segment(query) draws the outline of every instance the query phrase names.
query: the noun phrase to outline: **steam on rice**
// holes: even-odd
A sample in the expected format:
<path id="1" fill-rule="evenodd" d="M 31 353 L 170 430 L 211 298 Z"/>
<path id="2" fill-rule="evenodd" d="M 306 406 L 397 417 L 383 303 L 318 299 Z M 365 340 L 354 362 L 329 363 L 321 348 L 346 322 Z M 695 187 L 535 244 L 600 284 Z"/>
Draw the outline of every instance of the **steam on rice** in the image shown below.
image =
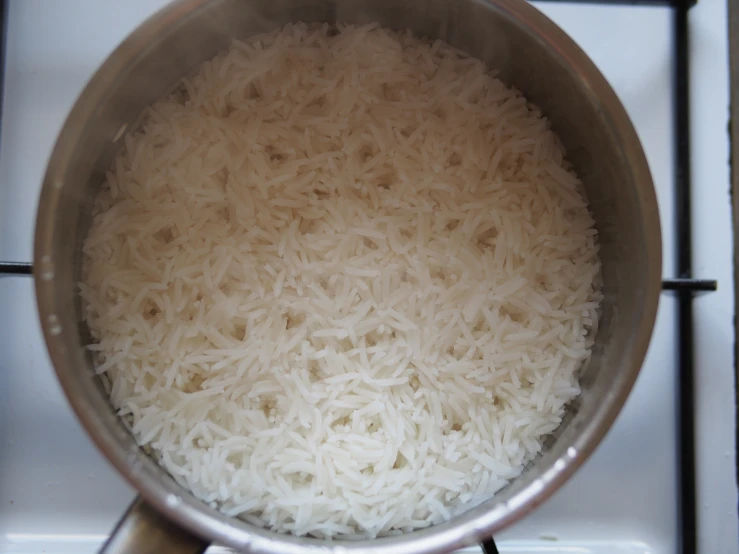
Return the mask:
<path id="1" fill-rule="evenodd" d="M 85 266 L 80 287 L 99 372 L 105 375 L 113 405 L 130 421 L 137 441 L 153 451 L 163 467 L 195 495 L 228 513 L 281 532 L 322 537 L 372 537 L 429 526 L 489 497 L 518 475 L 560 423 L 566 406 L 579 392 L 577 373 L 591 353 L 600 299 L 596 232 L 577 178 L 565 162 L 563 149 L 545 117 L 519 93 L 491 76 L 484 64 L 447 46 L 371 26 L 291 26 L 239 43 L 203 66 L 169 97 L 148 109 L 141 127 L 127 138 L 96 201 L 94 221 L 84 246 Z"/>

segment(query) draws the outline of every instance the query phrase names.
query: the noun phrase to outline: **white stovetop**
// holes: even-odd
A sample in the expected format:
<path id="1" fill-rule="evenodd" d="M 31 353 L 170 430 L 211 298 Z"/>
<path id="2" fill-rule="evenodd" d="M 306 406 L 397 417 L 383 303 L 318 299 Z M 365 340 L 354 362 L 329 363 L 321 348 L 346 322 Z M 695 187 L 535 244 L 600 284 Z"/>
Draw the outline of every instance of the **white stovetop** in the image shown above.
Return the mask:
<path id="1" fill-rule="evenodd" d="M 37 324 L 32 282 L 26 278 L 1 278 L 0 283 L 0 554 L 92 554 L 133 497 L 132 491 L 95 450 L 75 420 L 55 380 Z M 696 276 L 719 279 L 720 291 L 696 299 L 696 394 L 698 457 L 699 552 L 715 554 L 739 554 L 735 470 L 731 239 L 728 155 L 728 77 L 726 4 L 719 0 L 705 0 L 691 11 L 692 56 L 694 224 Z M 675 440 L 675 302 L 669 295 L 663 295 L 653 341 L 637 385 L 618 421 L 594 456 L 564 488 L 533 514 L 497 537 L 501 553 L 671 553 L 677 551 Z M 162 4 L 165 0 L 11 0 L 0 155 L 0 260 L 30 261 L 36 202 L 42 174 L 56 134 L 77 94 L 98 64 L 127 33 Z M 584 47 L 616 89 L 634 121 L 649 158 L 661 208 L 665 251 L 665 276 L 672 276 L 673 256 L 671 13 L 667 8 L 548 4 L 539 5 Z"/>

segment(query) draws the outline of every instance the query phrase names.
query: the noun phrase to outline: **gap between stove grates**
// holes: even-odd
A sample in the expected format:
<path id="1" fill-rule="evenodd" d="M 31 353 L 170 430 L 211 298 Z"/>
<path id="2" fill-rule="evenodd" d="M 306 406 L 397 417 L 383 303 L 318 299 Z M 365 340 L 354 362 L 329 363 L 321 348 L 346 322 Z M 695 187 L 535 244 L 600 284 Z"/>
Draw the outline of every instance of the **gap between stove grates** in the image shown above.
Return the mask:
<path id="1" fill-rule="evenodd" d="M 662 279 L 662 291 L 675 293 L 678 297 L 677 326 L 678 372 L 677 409 L 677 436 L 678 494 L 677 511 L 679 535 L 677 554 L 697 554 L 695 459 L 694 380 L 693 298 L 698 294 L 717 290 L 717 281 L 694 278 L 692 274 L 692 244 L 690 134 L 690 112 L 689 79 L 690 75 L 688 13 L 698 0 L 540 0 L 538 1 L 581 4 L 598 4 L 612 6 L 660 6 L 673 10 L 672 48 L 673 52 L 673 80 L 675 141 L 673 146 L 675 177 L 674 181 L 676 226 L 676 264 L 674 270 L 678 277 Z M 8 5 L 7 0 L 0 0 L 0 111 L 1 120 L 4 85 Z M 0 261 L 0 276 L 33 276 L 33 263 Z M 484 554 L 499 554 L 495 540 L 491 538 L 481 544 Z"/>

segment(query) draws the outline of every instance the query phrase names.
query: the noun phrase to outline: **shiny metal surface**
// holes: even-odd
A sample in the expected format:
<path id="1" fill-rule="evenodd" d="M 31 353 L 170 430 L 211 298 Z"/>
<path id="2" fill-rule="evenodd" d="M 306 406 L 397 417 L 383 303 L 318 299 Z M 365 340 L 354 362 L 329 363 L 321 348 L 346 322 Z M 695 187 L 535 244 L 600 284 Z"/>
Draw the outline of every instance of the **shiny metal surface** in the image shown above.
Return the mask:
<path id="1" fill-rule="evenodd" d="M 207 542 L 184 531 L 169 521 L 143 501 L 138 498 L 131 506 L 109 539 L 101 549 L 99 554 L 202 554 L 208 546 Z"/>
<path id="2" fill-rule="evenodd" d="M 210 0 L 181 0 L 164 9 L 133 33 L 105 62 L 82 93 L 59 136 L 47 170 L 38 211 L 35 250 L 37 300 L 46 342 L 62 386 L 86 429 L 102 451 L 153 507 L 193 533 L 239 549 L 266 554 L 303 554 L 328 550 L 398 554 L 445 552 L 486 538 L 535 508 L 572 475 L 603 438 L 621 408 L 638 374 L 651 334 L 660 290 L 661 254 L 659 219 L 651 178 L 638 138 L 614 92 L 587 57 L 561 30 L 523 0 Z M 179 78 L 226 46 L 232 37 L 244 38 L 294 20 L 367 22 L 376 21 L 390 28 L 409 28 L 418 34 L 440 38 L 487 62 L 508 83 L 517 87 L 546 113 L 566 148 L 569 158 L 583 180 L 600 235 L 605 299 L 593 359 L 580 380 L 584 391 L 541 456 L 495 498 L 446 523 L 401 536 L 370 541 L 324 541 L 278 535 L 221 514 L 180 488 L 155 462 L 139 450 L 124 424 L 117 418 L 93 372 L 91 360 L 84 347 L 88 340 L 76 291 L 80 267 L 80 246 L 89 226 L 91 203 L 115 151 L 121 130 L 132 128 L 143 108 L 164 95 Z"/>

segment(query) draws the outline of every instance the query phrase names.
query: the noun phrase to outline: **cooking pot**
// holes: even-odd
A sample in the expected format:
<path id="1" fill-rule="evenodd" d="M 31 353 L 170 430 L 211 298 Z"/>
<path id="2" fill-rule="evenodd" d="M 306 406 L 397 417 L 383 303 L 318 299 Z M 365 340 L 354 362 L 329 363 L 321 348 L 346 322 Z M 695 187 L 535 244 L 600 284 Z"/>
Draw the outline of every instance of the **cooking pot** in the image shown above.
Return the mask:
<path id="1" fill-rule="evenodd" d="M 35 237 L 36 295 L 45 338 L 57 375 L 79 419 L 97 446 L 141 494 L 104 548 L 104 552 L 200 552 L 211 541 L 258 554 L 378 553 L 403 554 L 446 552 L 489 537 L 540 505 L 575 472 L 606 434 L 630 392 L 645 355 L 654 322 L 660 289 L 661 265 L 660 227 L 654 189 L 640 142 L 618 98 L 591 61 L 565 33 L 524 0 L 178 0 L 159 12 L 130 35 L 97 71 L 73 107 L 54 148 L 42 188 Z M 90 225 L 93 200 L 125 133 L 133 129 L 144 108 L 166 95 L 180 78 L 227 46 L 233 38 L 246 38 L 298 20 L 309 22 L 378 22 L 387 28 L 410 29 L 418 35 L 440 39 L 486 62 L 504 82 L 519 89 L 548 116 L 585 188 L 600 237 L 604 298 L 592 359 L 581 375 L 582 394 L 570 405 L 563 423 L 519 477 L 488 501 L 447 522 L 402 535 L 361 541 L 323 540 L 277 534 L 223 514 L 183 489 L 136 444 L 125 423 L 117 417 L 85 347 L 91 340 L 82 316 L 78 287 L 82 256 L 80 247 Z"/>

